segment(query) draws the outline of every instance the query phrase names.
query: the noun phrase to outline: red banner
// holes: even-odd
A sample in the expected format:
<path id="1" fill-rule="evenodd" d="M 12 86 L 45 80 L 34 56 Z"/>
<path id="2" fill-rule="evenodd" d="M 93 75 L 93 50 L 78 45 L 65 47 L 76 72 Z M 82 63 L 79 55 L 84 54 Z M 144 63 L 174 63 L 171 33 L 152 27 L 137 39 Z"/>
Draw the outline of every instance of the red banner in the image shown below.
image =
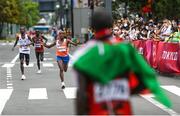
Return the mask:
<path id="1" fill-rule="evenodd" d="M 143 48 L 144 54 L 143 55 L 147 62 L 152 66 L 151 60 L 152 58 L 152 49 L 153 41 L 152 40 L 148 40 L 143 43 L 144 45 L 144 50 Z"/>
<path id="2" fill-rule="evenodd" d="M 144 53 L 145 43 L 144 45 L 145 41 L 143 40 L 136 40 L 132 42 L 134 43 L 133 44 L 137 50 L 138 50 L 139 54 L 143 55 Z"/>
<path id="3" fill-rule="evenodd" d="M 171 73 L 179 73 L 180 75 L 180 65 L 178 63 L 179 55 L 178 57 L 179 53 L 178 55 L 179 48 L 179 44 L 171 43 L 169 43 L 159 42 L 158 46 L 157 57 L 156 56 L 158 64 L 158 69 L 160 72 Z"/>
<path id="4" fill-rule="evenodd" d="M 153 41 L 152 48 L 151 62 L 151 66 L 155 69 L 157 69 L 157 54 L 159 41 Z"/>

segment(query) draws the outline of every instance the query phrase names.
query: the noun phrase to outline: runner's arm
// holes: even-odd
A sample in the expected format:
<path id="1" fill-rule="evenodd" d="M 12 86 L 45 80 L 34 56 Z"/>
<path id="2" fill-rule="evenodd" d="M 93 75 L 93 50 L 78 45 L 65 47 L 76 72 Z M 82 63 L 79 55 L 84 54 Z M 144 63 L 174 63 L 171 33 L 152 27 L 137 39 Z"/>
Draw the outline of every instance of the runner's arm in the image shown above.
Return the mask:
<path id="1" fill-rule="evenodd" d="M 56 44 L 55 40 L 52 44 L 48 45 L 45 43 L 44 42 L 44 46 L 47 48 L 50 48 L 56 45 Z"/>
<path id="2" fill-rule="evenodd" d="M 69 39 L 67 39 L 68 43 L 69 43 L 76 46 L 79 44 L 72 41 Z"/>
<path id="3" fill-rule="evenodd" d="M 45 40 L 45 43 L 47 43 L 48 39 L 46 37 L 42 36 L 43 40 Z"/>
<path id="4" fill-rule="evenodd" d="M 12 51 L 14 51 L 14 49 L 16 46 L 19 39 L 19 37 L 16 37 L 16 40 L 13 46 Z"/>
<path id="5" fill-rule="evenodd" d="M 28 40 L 29 39 L 31 43 L 26 45 L 27 46 L 33 45 L 34 47 L 34 43 L 30 36 L 28 36 Z"/>

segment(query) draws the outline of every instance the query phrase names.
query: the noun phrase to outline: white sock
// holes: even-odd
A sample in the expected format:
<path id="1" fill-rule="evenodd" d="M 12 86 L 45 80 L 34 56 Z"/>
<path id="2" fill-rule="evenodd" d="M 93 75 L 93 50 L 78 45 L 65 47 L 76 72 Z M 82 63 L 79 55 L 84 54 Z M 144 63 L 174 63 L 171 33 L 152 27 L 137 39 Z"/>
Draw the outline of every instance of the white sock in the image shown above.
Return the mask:
<path id="1" fill-rule="evenodd" d="M 63 82 L 60 83 L 65 86 L 65 83 Z"/>

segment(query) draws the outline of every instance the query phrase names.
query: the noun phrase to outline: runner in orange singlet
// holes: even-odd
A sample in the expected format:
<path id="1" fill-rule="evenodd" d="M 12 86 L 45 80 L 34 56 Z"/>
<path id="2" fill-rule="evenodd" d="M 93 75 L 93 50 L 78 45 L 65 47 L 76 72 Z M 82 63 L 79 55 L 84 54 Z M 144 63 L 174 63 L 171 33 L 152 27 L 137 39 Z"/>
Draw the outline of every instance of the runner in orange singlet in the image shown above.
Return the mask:
<path id="1" fill-rule="evenodd" d="M 47 45 L 45 44 L 44 46 L 48 48 L 50 48 L 56 45 L 56 58 L 60 71 L 60 73 L 61 85 L 62 83 L 61 88 L 63 89 L 65 88 L 64 77 L 64 72 L 66 72 L 68 68 L 68 63 L 70 58 L 69 57 L 69 50 L 68 45 L 71 44 L 75 45 L 76 46 L 77 44 L 73 42 L 69 39 L 66 39 L 65 33 L 64 31 L 60 31 L 58 34 L 58 35 L 56 39 L 57 40 L 52 43 L 53 44 Z"/>

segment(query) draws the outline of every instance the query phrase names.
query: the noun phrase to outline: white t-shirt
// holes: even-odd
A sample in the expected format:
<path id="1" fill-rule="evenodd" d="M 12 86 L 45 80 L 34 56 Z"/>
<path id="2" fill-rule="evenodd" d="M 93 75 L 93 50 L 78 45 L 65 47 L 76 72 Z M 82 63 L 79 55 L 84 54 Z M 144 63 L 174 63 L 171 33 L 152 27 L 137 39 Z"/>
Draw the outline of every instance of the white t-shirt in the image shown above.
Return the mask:
<path id="1" fill-rule="evenodd" d="M 19 49 L 19 53 L 30 54 L 30 47 L 29 46 L 25 46 L 27 45 L 31 43 L 31 42 L 26 34 L 24 40 L 21 35 L 19 37 L 18 44 L 16 45 L 20 46 Z"/>

